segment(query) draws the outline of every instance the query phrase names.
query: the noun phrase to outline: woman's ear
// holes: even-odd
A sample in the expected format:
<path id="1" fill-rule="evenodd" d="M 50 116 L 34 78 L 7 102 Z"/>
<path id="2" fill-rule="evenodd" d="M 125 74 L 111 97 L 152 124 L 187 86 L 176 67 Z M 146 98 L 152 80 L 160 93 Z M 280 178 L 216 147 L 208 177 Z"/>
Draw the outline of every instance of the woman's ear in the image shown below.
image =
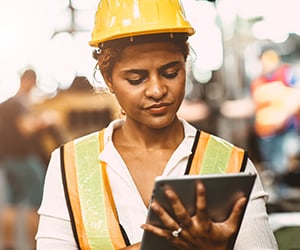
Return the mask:
<path id="1" fill-rule="evenodd" d="M 103 78 L 105 82 L 111 93 L 114 93 L 112 81 L 112 78 L 110 76 L 104 75 L 103 74 Z"/>

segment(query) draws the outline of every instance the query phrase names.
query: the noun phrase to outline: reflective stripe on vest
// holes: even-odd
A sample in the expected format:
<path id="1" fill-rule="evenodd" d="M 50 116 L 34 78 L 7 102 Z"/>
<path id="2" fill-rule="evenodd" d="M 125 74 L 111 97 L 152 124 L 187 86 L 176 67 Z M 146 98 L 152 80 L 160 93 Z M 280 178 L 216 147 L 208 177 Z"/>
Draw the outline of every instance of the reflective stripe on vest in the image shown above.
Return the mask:
<path id="1" fill-rule="evenodd" d="M 189 174 L 209 174 L 232 173 L 236 173 L 244 170 L 247 162 L 247 155 L 245 151 L 220 138 L 202 131 L 198 131 L 196 137 L 199 136 L 198 143 L 196 139 L 195 150 L 194 148 L 193 157 L 190 168 Z"/>
<path id="2" fill-rule="evenodd" d="M 106 164 L 99 161 L 99 154 L 103 148 L 103 138 L 104 130 L 91 134 L 76 143 L 73 141 L 65 144 L 62 150 L 62 169 L 66 198 L 68 205 L 74 236 L 77 242 L 79 249 L 86 250 L 92 250 L 97 249 L 106 250 L 110 250 L 122 248 L 126 246 L 120 229 L 119 222 L 106 171 Z M 202 174 L 229 173 L 242 171 L 245 167 L 247 158 L 244 150 L 234 146 L 224 140 L 204 132 L 198 131 L 193 148 L 193 157 L 191 158 L 189 174 Z"/>
<path id="3" fill-rule="evenodd" d="M 110 190 L 110 187 L 106 172 L 106 164 L 99 161 L 100 146 L 99 142 L 103 142 L 103 138 L 97 138 L 104 135 L 101 133 L 93 133 L 75 144 L 73 140 L 65 145 L 63 151 L 63 175 L 64 179 L 66 196 L 68 200 L 70 214 L 74 235 L 78 245 L 79 249 L 86 250 L 94 250 L 98 249 L 105 250 L 110 250 L 122 248 L 126 246 L 119 225 L 116 210 Z"/>

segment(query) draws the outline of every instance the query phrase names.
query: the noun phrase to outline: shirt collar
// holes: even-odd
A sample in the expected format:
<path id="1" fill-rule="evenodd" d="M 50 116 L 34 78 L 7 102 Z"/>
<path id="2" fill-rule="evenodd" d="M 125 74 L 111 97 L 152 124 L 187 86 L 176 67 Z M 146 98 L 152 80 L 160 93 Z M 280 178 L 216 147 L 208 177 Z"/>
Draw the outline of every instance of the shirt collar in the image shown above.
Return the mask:
<path id="1" fill-rule="evenodd" d="M 122 119 L 117 119 L 113 121 L 105 128 L 104 137 L 104 148 L 103 152 L 100 153 L 99 158 L 100 159 L 104 161 L 109 160 L 104 156 L 109 156 L 110 154 L 106 151 L 109 150 L 109 152 L 112 148 L 110 147 L 114 147 L 113 144 L 112 140 L 113 132 L 116 128 L 120 127 L 125 121 Z M 183 124 L 184 132 L 184 138 L 181 144 L 189 144 L 188 141 L 193 140 L 194 140 L 196 132 L 196 128 L 191 125 L 186 121 L 184 119 L 180 118 L 181 123 Z M 191 153 L 191 148 L 187 148 L 185 149 Z"/>

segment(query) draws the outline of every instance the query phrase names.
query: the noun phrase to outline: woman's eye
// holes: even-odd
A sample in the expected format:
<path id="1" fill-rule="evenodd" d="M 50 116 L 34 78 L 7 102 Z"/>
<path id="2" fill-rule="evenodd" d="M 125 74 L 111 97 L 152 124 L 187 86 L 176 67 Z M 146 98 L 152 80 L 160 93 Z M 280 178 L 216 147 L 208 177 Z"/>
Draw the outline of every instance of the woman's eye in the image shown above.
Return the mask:
<path id="1" fill-rule="evenodd" d="M 171 73 L 167 72 L 160 74 L 164 77 L 168 79 L 173 79 L 174 78 L 178 75 L 179 69 L 174 72 L 169 72 Z"/>
<path id="2" fill-rule="evenodd" d="M 136 79 L 131 79 L 127 78 L 126 80 L 132 85 L 136 85 L 140 84 L 145 81 L 146 78 L 144 77 Z"/>

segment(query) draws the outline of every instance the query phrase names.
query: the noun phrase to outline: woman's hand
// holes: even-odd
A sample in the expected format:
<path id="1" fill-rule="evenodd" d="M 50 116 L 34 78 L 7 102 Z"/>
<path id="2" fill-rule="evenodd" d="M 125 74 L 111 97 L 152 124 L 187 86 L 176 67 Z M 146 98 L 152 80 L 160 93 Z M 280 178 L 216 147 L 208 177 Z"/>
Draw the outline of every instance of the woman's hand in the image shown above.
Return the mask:
<path id="1" fill-rule="evenodd" d="M 209 249 L 220 250 L 226 250 L 230 248 L 233 238 L 238 230 L 238 226 L 242 213 L 242 209 L 246 203 L 246 198 L 240 198 L 235 204 L 230 215 L 226 221 L 222 222 L 213 222 L 210 218 L 207 212 L 206 197 L 204 185 L 202 183 L 198 183 L 196 187 L 196 192 L 197 196 L 196 201 L 196 214 L 191 217 L 180 201 L 175 192 L 170 189 L 166 189 L 165 193 L 169 200 L 174 211 L 176 218 L 174 219 L 156 202 L 152 203 L 151 207 L 158 216 L 167 229 L 160 228 L 149 224 L 142 225 L 142 228 L 168 240 L 179 249 L 186 250 L 205 250 Z M 182 228 L 177 237 L 171 233 L 175 230 L 179 230 L 177 229 Z"/>

